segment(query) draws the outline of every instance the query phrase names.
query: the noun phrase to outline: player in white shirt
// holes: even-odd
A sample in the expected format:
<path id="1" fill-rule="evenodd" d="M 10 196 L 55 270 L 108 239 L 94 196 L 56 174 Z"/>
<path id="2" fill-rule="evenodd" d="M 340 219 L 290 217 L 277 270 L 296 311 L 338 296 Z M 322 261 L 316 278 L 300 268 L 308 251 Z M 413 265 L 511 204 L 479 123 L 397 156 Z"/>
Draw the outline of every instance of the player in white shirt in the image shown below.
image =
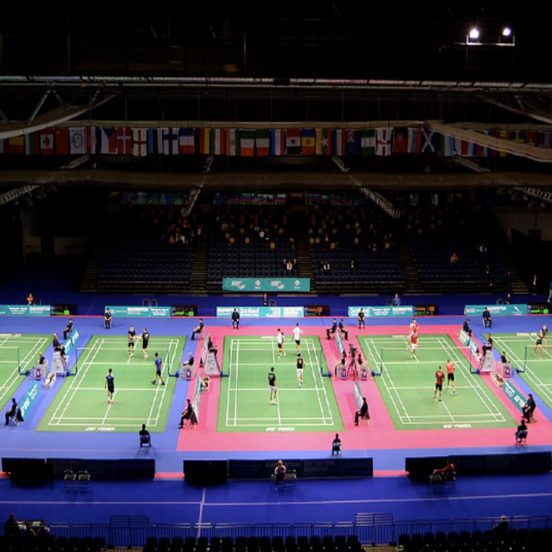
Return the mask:
<path id="1" fill-rule="evenodd" d="M 277 329 L 277 334 L 276 339 L 277 337 L 278 356 L 280 357 L 285 356 L 284 345 L 284 335 L 280 328 Z"/>
<path id="2" fill-rule="evenodd" d="M 300 349 L 300 345 L 301 337 L 303 333 L 302 329 L 299 327 L 299 323 L 295 323 L 297 324 L 293 330 L 293 336 L 296 346 L 296 352 L 299 353 Z"/>

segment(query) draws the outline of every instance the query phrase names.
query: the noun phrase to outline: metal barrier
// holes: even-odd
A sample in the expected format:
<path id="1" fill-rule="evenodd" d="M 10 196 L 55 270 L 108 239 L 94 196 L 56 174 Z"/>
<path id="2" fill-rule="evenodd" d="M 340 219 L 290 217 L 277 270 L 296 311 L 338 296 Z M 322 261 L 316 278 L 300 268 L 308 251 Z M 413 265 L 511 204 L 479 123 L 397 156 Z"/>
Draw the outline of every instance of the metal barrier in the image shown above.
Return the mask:
<path id="1" fill-rule="evenodd" d="M 382 514 L 371 514 L 375 517 L 370 519 L 370 514 L 359 514 L 361 522 L 355 523 L 346 521 L 294 524 L 199 523 L 163 524 L 151 524 L 146 516 L 117 516 L 110 519 L 110 524 L 49 524 L 50 531 L 54 536 L 103 538 L 108 546 L 124 548 L 143 546 L 148 537 L 160 538 L 187 537 L 229 537 L 234 539 L 238 537 L 282 537 L 291 536 L 300 537 L 349 536 L 356 535 L 362 544 L 383 544 L 396 543 L 402 534 L 448 533 L 465 531 L 469 532 L 478 531 L 484 532 L 493 529 L 501 519 L 487 518 L 471 519 L 391 521 Z M 508 518 L 509 529 L 552 529 L 552 516 L 535 516 L 531 517 L 513 516 Z"/>

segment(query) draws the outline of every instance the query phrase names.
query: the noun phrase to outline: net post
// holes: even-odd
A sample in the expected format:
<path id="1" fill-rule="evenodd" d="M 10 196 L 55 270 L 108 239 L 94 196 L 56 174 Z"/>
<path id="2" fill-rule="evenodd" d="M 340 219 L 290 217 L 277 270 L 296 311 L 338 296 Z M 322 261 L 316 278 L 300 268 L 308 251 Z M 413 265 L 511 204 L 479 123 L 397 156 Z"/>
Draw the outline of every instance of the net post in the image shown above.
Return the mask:
<path id="1" fill-rule="evenodd" d="M 380 363 L 379 370 L 380 368 L 380 373 L 381 375 L 383 371 L 384 359 L 384 351 L 383 346 L 380 350 Z"/>
<path id="2" fill-rule="evenodd" d="M 528 354 L 528 350 L 529 346 L 527 345 L 525 346 L 524 357 L 523 368 L 525 372 L 527 370 Z"/>

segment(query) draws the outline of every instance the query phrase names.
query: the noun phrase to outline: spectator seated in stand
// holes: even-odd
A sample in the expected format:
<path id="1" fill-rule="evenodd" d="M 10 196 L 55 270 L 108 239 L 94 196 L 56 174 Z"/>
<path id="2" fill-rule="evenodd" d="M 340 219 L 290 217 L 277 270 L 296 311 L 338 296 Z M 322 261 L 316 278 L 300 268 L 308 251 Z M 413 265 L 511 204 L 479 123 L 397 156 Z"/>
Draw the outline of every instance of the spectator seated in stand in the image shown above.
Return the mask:
<path id="1" fill-rule="evenodd" d="M 285 465 L 282 460 L 278 460 L 274 469 L 273 477 L 275 484 L 275 485 L 279 485 L 284 480 L 287 470 L 286 466 Z"/>
<path id="2" fill-rule="evenodd" d="M 151 447 L 151 437 L 150 432 L 146 429 L 146 425 L 142 423 L 142 428 L 139 432 L 139 437 L 140 447 Z"/>
<path id="3" fill-rule="evenodd" d="M 521 444 L 525 442 L 527 438 L 528 434 L 528 429 L 526 424 L 525 419 L 522 419 L 516 430 L 515 434 L 516 444 Z"/>
<path id="4" fill-rule="evenodd" d="M 456 477 L 455 467 L 453 463 L 449 461 L 446 466 L 442 468 L 438 468 L 434 469 L 430 476 L 430 483 L 437 483 L 449 481 L 455 481 Z"/>
<path id="5" fill-rule="evenodd" d="M 492 319 L 491 314 L 487 306 L 485 308 L 482 313 L 482 321 L 485 329 L 486 328 L 492 328 Z"/>

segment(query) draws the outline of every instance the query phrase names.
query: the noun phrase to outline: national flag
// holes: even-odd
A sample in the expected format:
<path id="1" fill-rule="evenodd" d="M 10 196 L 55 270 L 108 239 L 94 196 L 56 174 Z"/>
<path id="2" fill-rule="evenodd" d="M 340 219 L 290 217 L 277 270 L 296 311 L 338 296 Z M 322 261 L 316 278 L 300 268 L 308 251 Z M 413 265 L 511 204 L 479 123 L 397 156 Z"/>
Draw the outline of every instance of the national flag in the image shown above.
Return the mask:
<path id="1" fill-rule="evenodd" d="M 538 135 L 537 131 L 533 130 L 528 130 L 526 131 L 525 132 L 524 141 L 526 144 L 536 146 L 538 142 Z"/>
<path id="2" fill-rule="evenodd" d="M 423 135 L 421 127 L 408 127 L 407 145 L 407 149 L 408 153 L 421 153 L 422 149 L 422 143 Z"/>
<path id="3" fill-rule="evenodd" d="M 270 133 L 269 129 L 259 129 L 256 131 L 255 142 L 255 150 L 256 156 L 263 157 L 268 156 L 270 152 Z"/>
<path id="4" fill-rule="evenodd" d="M 147 155 L 147 129 L 141 128 L 132 128 L 132 152 L 133 156 L 142 157 Z"/>
<path id="5" fill-rule="evenodd" d="M 360 130 L 350 129 L 346 131 L 346 149 L 347 155 L 356 156 L 360 155 L 361 151 L 361 134 Z"/>
<path id="6" fill-rule="evenodd" d="M 85 127 L 86 147 L 86 153 L 95 154 L 99 153 L 101 149 L 101 129 L 98 127 Z"/>
<path id="7" fill-rule="evenodd" d="M 158 136 L 157 129 L 147 129 L 147 151 L 148 155 L 155 154 L 159 153 L 158 152 L 157 146 L 158 142 Z"/>
<path id="8" fill-rule="evenodd" d="M 54 155 L 54 128 L 48 128 L 40 131 L 40 153 L 43 155 Z"/>
<path id="9" fill-rule="evenodd" d="M 284 130 L 280 129 L 270 129 L 270 156 L 283 156 L 285 149 L 285 134 Z"/>
<path id="10" fill-rule="evenodd" d="M 245 129 L 239 129 L 239 155 L 246 157 L 253 157 L 255 154 L 255 130 Z"/>
<path id="11" fill-rule="evenodd" d="M 332 129 L 332 155 L 341 156 L 345 155 L 346 150 L 345 133 L 344 129 Z"/>
<path id="12" fill-rule="evenodd" d="M 301 155 L 310 156 L 315 155 L 316 151 L 316 140 L 315 129 L 301 129 Z"/>
<path id="13" fill-rule="evenodd" d="M 330 129 L 317 128 L 315 132 L 316 136 L 316 155 L 331 155 L 331 146 L 332 142 L 331 137 L 332 134 Z"/>
<path id="14" fill-rule="evenodd" d="M 509 138 L 509 131 L 507 130 L 497 129 L 493 129 L 491 132 L 492 136 L 496 138 L 504 140 L 508 140 Z M 502 151 L 497 151 L 497 155 L 501 157 L 505 157 L 507 156 L 506 152 Z"/>
<path id="15" fill-rule="evenodd" d="M 431 129 L 426 127 L 422 127 L 422 140 L 421 153 L 435 153 L 439 144 L 439 136 L 436 135 L 435 131 Z"/>
<path id="16" fill-rule="evenodd" d="M 238 131 L 232 128 L 227 130 L 226 137 L 226 154 L 229 156 L 237 156 L 239 147 L 238 136 Z"/>
<path id="17" fill-rule="evenodd" d="M 116 128 L 102 127 L 100 129 L 100 154 L 117 154 L 117 139 Z"/>
<path id="18" fill-rule="evenodd" d="M 392 142 L 393 128 L 387 127 L 383 128 L 376 128 L 376 155 L 381 156 L 387 156 L 391 155 L 391 146 Z"/>
<path id="19" fill-rule="evenodd" d="M 68 155 L 69 151 L 69 129 L 64 127 L 60 128 L 55 128 L 54 132 L 55 136 L 55 153 L 58 155 Z"/>
<path id="20" fill-rule="evenodd" d="M 124 127 L 116 127 L 117 153 L 120 155 L 130 155 L 133 149 L 132 140 L 132 132 L 130 128 Z"/>
<path id="21" fill-rule="evenodd" d="M 405 127 L 397 127 L 393 129 L 392 148 L 392 154 L 404 154 L 408 153 L 408 129 Z"/>
<path id="22" fill-rule="evenodd" d="M 537 140 L 537 146 L 539 147 L 548 148 L 552 147 L 552 133 L 547 131 L 538 131 Z"/>
<path id="23" fill-rule="evenodd" d="M 361 154 L 364 156 L 374 156 L 376 153 L 376 129 L 363 129 L 361 132 Z"/>
<path id="24" fill-rule="evenodd" d="M 195 128 L 179 128 L 179 154 L 193 154 L 196 152 L 195 139 Z"/>
<path id="25" fill-rule="evenodd" d="M 509 140 L 515 143 L 525 143 L 526 141 L 525 131 L 521 130 L 511 130 L 509 136 Z"/>
<path id="26" fill-rule="evenodd" d="M 286 147 L 285 151 L 286 155 L 299 155 L 301 151 L 301 137 L 299 128 L 295 128 L 291 129 L 285 129 L 285 147 Z"/>
<path id="27" fill-rule="evenodd" d="M 210 138 L 210 150 L 212 154 L 217 155 L 226 155 L 226 130 L 228 129 L 222 128 L 211 129 Z"/>
<path id="28" fill-rule="evenodd" d="M 17 136 L 12 136 L 8 138 L 7 143 L 7 152 L 15 154 L 24 154 L 24 138 L 22 134 Z"/>
<path id="29" fill-rule="evenodd" d="M 38 133 L 32 133 L 24 135 L 25 155 L 35 155 L 39 153 Z"/>
<path id="30" fill-rule="evenodd" d="M 178 155 L 178 146 L 179 136 L 177 128 L 170 128 L 164 127 L 158 129 L 158 153 L 165 155 Z"/>
<path id="31" fill-rule="evenodd" d="M 210 134 L 212 129 L 208 128 L 199 128 L 199 154 L 211 154 L 210 145 Z"/>

